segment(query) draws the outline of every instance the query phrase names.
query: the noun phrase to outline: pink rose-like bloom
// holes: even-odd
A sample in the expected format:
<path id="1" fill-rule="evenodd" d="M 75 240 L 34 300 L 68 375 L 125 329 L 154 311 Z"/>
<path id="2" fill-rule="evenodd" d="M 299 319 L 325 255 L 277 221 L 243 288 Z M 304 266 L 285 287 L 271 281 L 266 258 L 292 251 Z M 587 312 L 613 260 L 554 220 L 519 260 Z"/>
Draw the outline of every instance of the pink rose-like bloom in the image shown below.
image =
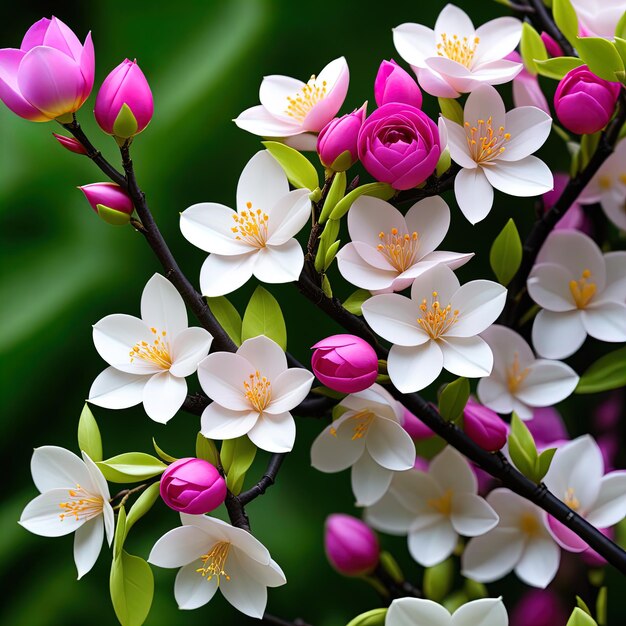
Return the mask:
<path id="1" fill-rule="evenodd" d="M 437 126 L 425 113 L 413 106 L 402 103 L 386 103 L 369 116 L 361 128 L 358 140 L 359 158 L 366 170 L 378 181 L 390 184 L 394 189 L 405 190 L 415 187 L 426 180 L 434 172 L 441 153 L 440 140 Z"/>
<path id="2" fill-rule="evenodd" d="M 580 66 L 567 73 L 560 82 L 554 95 L 554 104 L 557 116 L 565 128 L 577 134 L 592 134 L 604 128 L 613 115 L 621 87 L 619 83 L 606 81 L 596 76 L 585 66 Z"/>
<path id="3" fill-rule="evenodd" d="M 560 598 L 555 592 L 547 589 L 534 589 L 526 593 L 519 602 L 512 614 L 511 619 L 511 626 L 565 626 L 568 619 L 569 613 L 564 607 Z"/>
<path id="4" fill-rule="evenodd" d="M 463 411 L 464 421 L 464 429 L 467 435 L 476 443 L 484 449 L 491 452 L 499 450 L 505 445 L 508 433 L 508 428 L 506 423 L 493 411 L 470 398 L 467 403 Z"/>
<path id="5" fill-rule="evenodd" d="M 136 62 L 126 59 L 111 72 L 104 81 L 97 95 L 94 111 L 97 122 L 104 132 L 116 136 L 115 123 L 124 105 L 129 108 L 137 123 L 137 128 L 132 135 L 142 132 L 151 120 L 154 110 L 153 96 L 146 78 Z"/>
<path id="6" fill-rule="evenodd" d="M 160 494 L 165 503 L 174 510 L 194 515 L 199 515 L 212 511 L 224 502 L 227 490 L 225 481 L 216 468 L 210 463 L 204 460 L 196 458 L 182 458 L 171 464 L 163 473 L 160 484 Z"/>
<path id="7" fill-rule="evenodd" d="M 388 61 L 384 60 L 380 66 L 374 84 L 374 92 L 376 104 L 380 107 L 388 103 L 401 103 L 408 104 L 417 108 L 421 108 L 422 104 L 422 93 L 416 81 L 402 68 L 393 60 Z"/>
<path id="8" fill-rule="evenodd" d="M 593 228 L 591 220 L 579 202 L 574 202 L 554 227 L 555 230 L 566 229 L 578 230 L 586 234 L 591 235 Z M 570 179 L 569 175 L 564 173 L 554 173 L 554 189 L 542 195 L 545 211 L 547 212 L 557 202 L 568 183 Z"/>
<path id="9" fill-rule="evenodd" d="M 130 215 L 133 211 L 133 201 L 121 187 L 114 183 L 106 182 L 101 183 L 95 183 L 79 187 L 84 194 L 87 200 L 95 212 L 98 213 L 98 204 L 114 210 Z"/>
<path id="10" fill-rule="evenodd" d="M 53 135 L 60 145 L 69 151 L 81 155 L 86 155 L 87 151 L 81 143 L 73 137 L 69 137 L 55 133 Z"/>
<path id="11" fill-rule="evenodd" d="M 340 573 L 347 576 L 357 576 L 367 574 L 374 570 L 379 560 L 379 544 L 376 534 L 362 521 L 354 517 L 343 514 L 332 514 L 327 518 L 325 526 L 325 549 L 329 562 Z"/>
<path id="12" fill-rule="evenodd" d="M 361 108 L 343 116 L 332 120 L 323 128 L 318 137 L 317 150 L 320 160 L 324 166 L 335 171 L 344 171 L 348 169 L 358 160 L 358 154 L 357 141 L 359 133 L 366 116 L 366 103 Z"/>
<path id="13" fill-rule="evenodd" d="M 311 347 L 314 351 L 311 361 L 313 372 L 320 382 L 331 389 L 344 393 L 355 393 L 367 389 L 375 382 L 378 372 L 378 359 L 375 351 L 367 342 L 353 335 L 345 334 L 339 334 L 328 337 Z"/>
<path id="14" fill-rule="evenodd" d="M 9 109 L 21 117 L 31 121 L 44 122 L 77 111 L 89 96 L 93 86 L 95 70 L 94 48 L 90 32 L 82 45 L 70 28 L 57 18 L 43 18 L 31 26 L 23 38 L 20 49 L 6 48 L 0 50 L 0 98 Z"/>

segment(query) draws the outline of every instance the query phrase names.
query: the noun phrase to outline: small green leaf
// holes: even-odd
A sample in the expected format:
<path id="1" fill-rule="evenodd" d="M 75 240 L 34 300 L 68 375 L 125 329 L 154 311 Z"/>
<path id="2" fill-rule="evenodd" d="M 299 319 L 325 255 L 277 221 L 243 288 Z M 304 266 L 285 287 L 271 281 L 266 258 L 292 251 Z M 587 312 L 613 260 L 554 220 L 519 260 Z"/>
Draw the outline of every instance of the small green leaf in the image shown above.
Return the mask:
<path id="1" fill-rule="evenodd" d="M 154 581 L 151 569 L 146 560 L 123 551 L 120 555 L 113 560 L 110 576 L 110 590 L 113 607 L 121 626 L 141 626 L 145 621 L 151 608 L 154 591 Z"/>
<path id="2" fill-rule="evenodd" d="M 602 586 L 599 590 L 596 603 L 596 611 L 597 621 L 600 626 L 606 626 L 607 622 L 607 599 L 608 591 L 606 586 Z"/>
<path id="3" fill-rule="evenodd" d="M 364 195 L 379 198 L 385 200 L 391 199 L 396 192 L 388 183 L 369 183 L 358 187 L 347 194 L 344 198 L 339 201 L 331 213 L 329 217 L 334 220 L 340 220 L 348 211 L 357 198 Z"/>
<path id="4" fill-rule="evenodd" d="M 502 230 L 493 242 L 490 253 L 490 265 L 499 282 L 505 287 L 518 271 L 522 258 L 522 243 L 515 223 L 511 217 Z"/>
<path id="5" fill-rule="evenodd" d="M 196 457 L 207 461 L 216 467 L 218 467 L 221 463 L 219 452 L 215 444 L 212 440 L 206 438 L 199 432 L 196 439 Z"/>
<path id="6" fill-rule="evenodd" d="M 423 590 L 426 598 L 438 603 L 442 602 L 451 590 L 455 575 L 454 568 L 454 559 L 451 557 L 434 566 L 426 568 L 423 577 Z"/>
<path id="7" fill-rule="evenodd" d="M 449 170 L 452 162 L 449 148 L 447 146 L 441 154 L 437 164 L 435 172 L 437 177 L 439 177 Z"/>
<path id="8" fill-rule="evenodd" d="M 520 50 L 523 62 L 526 69 L 530 74 L 535 75 L 537 74 L 536 60 L 543 61 L 548 59 L 548 54 L 545 45 L 538 32 L 528 23 L 524 22 L 522 26 L 522 32 L 520 46 Z"/>
<path id="9" fill-rule="evenodd" d="M 615 38 L 626 39 L 626 11 L 624 11 L 618 22 L 616 26 L 615 33 Z"/>
<path id="10" fill-rule="evenodd" d="M 342 303 L 344 308 L 354 315 L 362 316 L 362 306 L 365 301 L 371 297 L 371 293 L 368 291 L 363 289 L 359 289 L 354 292 Z"/>
<path id="11" fill-rule="evenodd" d="M 465 592 L 466 591 L 458 590 L 449 595 L 442 603 L 442 606 L 447 609 L 450 613 L 454 613 L 458 609 L 465 604 L 469 602 L 469 598 Z"/>
<path id="12" fill-rule="evenodd" d="M 331 186 L 324 202 L 324 205 L 321 213 L 319 217 L 319 223 L 324 223 L 328 218 L 332 211 L 340 200 L 344 197 L 347 184 L 347 179 L 345 171 L 341 172 L 337 172 L 334 177 Z"/>
<path id="13" fill-rule="evenodd" d="M 535 463 L 535 474 L 534 479 L 537 483 L 541 482 L 548 472 L 551 463 L 557 448 L 551 448 L 543 450 L 538 456 Z"/>
<path id="14" fill-rule="evenodd" d="M 509 435 L 508 442 L 509 453 L 512 461 L 516 468 L 525 476 L 530 478 L 534 473 L 534 468 L 535 464 L 533 459 L 528 454 L 521 445 L 519 441 L 516 437 Z"/>
<path id="15" fill-rule="evenodd" d="M 601 78 L 610 81 L 616 81 L 616 72 L 624 72 L 624 63 L 614 44 L 606 39 L 598 37 L 578 37 L 576 46 L 582 60 L 589 68 L 589 70 Z"/>
<path id="16" fill-rule="evenodd" d="M 177 458 L 170 455 L 163 451 L 158 445 L 153 436 L 152 440 L 154 449 L 157 454 L 163 461 L 167 462 L 172 463 L 178 460 Z"/>
<path id="17" fill-rule="evenodd" d="M 578 33 L 579 31 L 577 14 L 570 0 L 553 0 L 553 8 L 552 6 L 553 15 L 556 25 L 570 43 L 576 47 Z"/>
<path id="18" fill-rule="evenodd" d="M 128 139 L 137 134 L 138 126 L 137 120 L 129 106 L 124 102 L 113 124 L 113 132 L 114 136 L 123 139 Z"/>
<path id="19" fill-rule="evenodd" d="M 511 422 L 511 431 L 508 440 L 510 457 L 515 466 L 527 477 L 536 482 L 541 482 L 537 480 L 538 454 L 534 440 L 529 430 L 519 417 L 513 412 Z M 549 456 L 550 455 L 546 455 L 546 463 Z"/>
<path id="20" fill-rule="evenodd" d="M 533 436 L 528 428 L 516 413 L 512 413 L 511 424 L 511 432 L 520 442 L 524 448 L 532 455 L 532 452 L 536 453 L 536 448 Z"/>
<path id="21" fill-rule="evenodd" d="M 220 454 L 222 462 L 222 466 L 226 475 L 226 485 L 233 494 L 238 495 L 242 488 L 246 473 L 250 467 L 255 457 L 257 449 L 247 436 L 243 436 L 235 439 L 224 440 L 221 447 Z"/>
<path id="22" fill-rule="evenodd" d="M 328 249 L 325 258 L 323 269 L 325 272 L 329 268 L 335 258 L 339 248 L 341 242 L 337 239 Z"/>
<path id="23" fill-rule="evenodd" d="M 224 296 L 206 298 L 208 306 L 218 322 L 237 346 L 241 345 L 242 320 L 240 315 L 236 309 L 228 299 Z"/>
<path id="24" fill-rule="evenodd" d="M 399 584 L 404 581 L 404 575 L 399 565 L 394 557 L 388 551 L 382 550 L 379 556 L 379 563 L 382 570 L 394 581 Z"/>
<path id="25" fill-rule="evenodd" d="M 139 482 L 163 473 L 167 466 L 162 461 L 155 457 L 142 452 L 125 453 L 97 463 L 98 466 L 107 480 L 114 483 Z"/>
<path id="26" fill-rule="evenodd" d="M 557 57 L 541 61 L 535 61 L 536 67 L 539 74 L 548 78 L 559 80 L 563 78 L 568 72 L 584 64 L 582 60 L 576 57 Z"/>
<path id="27" fill-rule="evenodd" d="M 322 282 L 321 287 L 323 292 L 328 299 L 332 298 L 333 296 L 332 288 L 329 280 L 327 275 L 325 273 L 322 277 Z"/>
<path id="28" fill-rule="evenodd" d="M 581 394 L 598 393 L 626 386 L 626 346 L 608 354 L 602 357 L 592 364 L 582 375 L 576 388 L 574 393 Z"/>
<path id="29" fill-rule="evenodd" d="M 595 152 L 598 146 L 601 135 L 600 131 L 592 134 L 583 134 L 581 138 L 580 147 L 580 152 L 579 157 L 580 161 L 578 167 L 579 171 L 585 168 Z"/>
<path id="30" fill-rule="evenodd" d="M 283 169 L 290 183 L 297 188 L 305 188 L 311 190 L 316 189 L 319 185 L 319 178 L 314 166 L 305 156 L 298 151 L 282 143 L 270 141 L 262 142 L 262 143 Z"/>
<path id="31" fill-rule="evenodd" d="M 323 272 L 327 253 L 331 246 L 336 242 L 340 227 L 340 220 L 329 219 L 326 224 L 319 239 L 319 243 L 314 265 L 317 272 Z"/>
<path id="32" fill-rule="evenodd" d="M 593 618 L 580 608 L 576 607 L 573 611 L 566 625 L 567 626 L 598 626 L 596 622 Z"/>
<path id="33" fill-rule="evenodd" d="M 118 512 L 115 529 L 112 551 L 114 560 L 121 552 L 126 536 L 126 514 L 124 506 L 121 506 Z"/>
<path id="34" fill-rule="evenodd" d="M 252 296 L 245 311 L 242 324 L 242 341 L 258 336 L 263 335 L 273 340 L 284 350 L 286 350 L 287 342 L 287 335 L 285 321 L 279 304 L 275 298 L 262 286 L 258 286 Z"/>
<path id="35" fill-rule="evenodd" d="M 361 614 L 350 621 L 346 626 L 384 626 L 388 609 L 384 608 L 377 609 L 374 609 Z"/>
<path id="36" fill-rule="evenodd" d="M 614 42 L 615 47 L 623 62 L 626 67 L 626 39 L 616 36 Z M 626 16 L 626 11 L 623 15 Z"/>
<path id="37" fill-rule="evenodd" d="M 119 226 L 127 225 L 130 221 L 130 214 L 112 208 L 98 203 L 96 206 L 98 216 L 110 225 Z"/>
<path id="38" fill-rule="evenodd" d="M 134 524 L 150 510 L 158 498 L 160 490 L 160 484 L 157 482 L 147 487 L 139 496 L 130 509 L 126 519 L 125 537 L 127 537 L 130 530 Z"/>
<path id="39" fill-rule="evenodd" d="M 103 457 L 103 452 L 101 436 L 96 420 L 87 404 L 85 404 L 81 413 L 78 426 L 78 441 L 79 449 L 83 451 L 95 462 L 101 461 Z"/>
<path id="40" fill-rule="evenodd" d="M 460 418 L 467 403 L 470 392 L 469 381 L 462 377 L 444 386 L 439 398 L 439 411 L 443 418 L 449 421 L 454 421 Z"/>
<path id="41" fill-rule="evenodd" d="M 592 615 L 590 610 L 587 605 L 584 601 L 580 596 L 576 595 L 576 602 L 577 606 L 590 616 Z"/>
<path id="42" fill-rule="evenodd" d="M 463 108 L 456 99 L 450 98 L 443 98 L 439 97 L 438 101 L 441 113 L 443 117 L 463 126 L 464 120 Z"/>

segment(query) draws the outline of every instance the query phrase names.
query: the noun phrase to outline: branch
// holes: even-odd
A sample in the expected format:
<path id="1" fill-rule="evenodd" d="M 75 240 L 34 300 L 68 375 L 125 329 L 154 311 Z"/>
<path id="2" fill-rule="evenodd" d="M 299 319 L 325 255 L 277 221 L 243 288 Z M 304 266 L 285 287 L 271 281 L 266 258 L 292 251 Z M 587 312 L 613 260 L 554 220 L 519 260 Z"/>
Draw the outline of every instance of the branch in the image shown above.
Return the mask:
<path id="1" fill-rule="evenodd" d="M 264 494 L 268 488 L 274 484 L 279 470 L 286 455 L 285 453 L 274 453 L 271 456 L 266 470 L 262 478 L 252 487 L 239 495 L 238 498 L 242 505 L 245 506 L 259 496 Z"/>
<path id="2" fill-rule="evenodd" d="M 552 16 L 544 4 L 543 0 L 525 0 L 526 6 L 534 11 L 529 13 L 529 18 L 539 32 L 544 31 L 556 41 L 566 56 L 577 56 L 573 47 L 564 36 L 556 25 Z M 519 7 L 511 7 L 515 10 L 519 11 Z"/>
<path id="3" fill-rule="evenodd" d="M 453 188 L 455 177 L 461 168 L 456 163 L 452 163 L 451 167 L 440 177 L 431 177 L 424 187 L 400 192 L 396 197 L 389 201 L 397 205 L 402 204 L 414 203 L 429 197 L 438 195 Z"/>

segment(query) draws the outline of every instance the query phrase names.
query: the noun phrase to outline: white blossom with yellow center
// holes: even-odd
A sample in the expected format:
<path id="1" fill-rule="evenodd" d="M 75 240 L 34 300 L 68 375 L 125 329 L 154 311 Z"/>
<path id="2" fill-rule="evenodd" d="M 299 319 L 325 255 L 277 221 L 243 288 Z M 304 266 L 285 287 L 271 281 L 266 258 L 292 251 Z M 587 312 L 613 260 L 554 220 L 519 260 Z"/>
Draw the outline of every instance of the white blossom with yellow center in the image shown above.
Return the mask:
<path id="1" fill-rule="evenodd" d="M 577 374 L 567 365 L 559 361 L 540 359 L 536 359 L 529 345 L 518 333 L 504 326 L 493 325 L 480 335 L 490 346 L 494 359 L 492 373 L 478 382 L 477 392 L 480 402 L 498 413 L 509 414 L 514 411 L 523 421 L 531 419 L 535 408 L 553 406 L 571 395 L 579 381 Z"/>
<path id="2" fill-rule="evenodd" d="M 344 412 L 316 438 L 311 449 L 311 463 L 314 468 L 327 473 L 335 473 L 351 467 L 351 482 L 357 506 L 369 506 L 382 497 L 388 488 L 394 472 L 404 471 L 413 467 L 416 455 L 414 443 L 402 426 L 403 409 L 381 385 L 375 384 L 366 390 L 349 395 L 338 404 Z"/>
<path id="3" fill-rule="evenodd" d="M 22 513 L 19 523 L 32 533 L 48 537 L 62 536 L 75 532 L 74 556 L 79 578 L 91 570 L 99 555 L 105 534 L 110 545 L 113 537 L 114 519 L 107 482 L 96 464 L 83 452 L 83 459 L 66 449 L 54 446 L 35 448 L 31 462 L 31 470 L 34 483 L 41 493 L 27 505 Z"/>
<path id="4" fill-rule="evenodd" d="M 174 286 L 161 275 L 155 274 L 147 283 L 141 298 L 141 318 L 120 314 L 109 315 L 98 322 L 93 329 L 94 344 L 101 357 L 111 365 L 95 379 L 89 393 L 89 402 L 106 408 L 119 409 L 130 407 L 142 402 L 149 417 L 158 422 L 164 423 L 171 419 L 182 405 L 187 394 L 187 386 L 185 378 L 196 371 L 199 363 L 208 353 L 213 338 L 205 329 L 195 327 L 189 328 L 186 309 L 183 300 Z"/>
<path id="5" fill-rule="evenodd" d="M 376 333 L 393 344 L 388 357 L 388 372 L 394 385 L 403 392 L 418 391 L 430 385 L 444 369 L 461 377 L 487 377 L 492 370 L 493 357 L 489 346 L 478 335 L 495 321 L 503 309 L 507 290 L 495 282 L 483 280 L 473 281 L 461 286 L 453 271 L 445 265 L 440 264 L 427 269 L 414 280 L 409 298 L 396 294 L 380 294 L 366 300 L 362 307 L 364 318 Z"/>
<path id="6" fill-rule="evenodd" d="M 501 598 L 483 598 L 467 602 L 458 607 L 452 614 L 442 605 L 434 601 L 421 598 L 407 597 L 402 597 L 392 601 L 385 617 L 384 626 L 508 626 L 509 622 L 506 608 Z"/>
<path id="7" fill-rule="evenodd" d="M 289 183 L 283 170 L 269 152 L 264 150 L 255 154 L 246 165 L 239 179 L 237 190 L 236 211 L 217 203 L 202 203 L 191 206 L 181 214 L 180 228 L 184 236 L 194 245 L 210 253 L 202 267 L 200 275 L 200 285 L 203 296 L 215 297 L 235 291 L 253 276 L 266 283 L 283 283 L 297 280 L 304 264 L 304 256 L 300 245 L 294 237 L 309 220 L 311 212 L 310 191 L 306 189 L 289 190 Z"/>
<path id="8" fill-rule="evenodd" d="M 218 590 L 231 605 L 244 614 L 254 618 L 262 618 L 267 602 L 267 587 L 279 587 L 287 582 L 281 569 L 264 546 L 248 532 L 215 518 L 203 515 L 190 515 L 181 513 L 182 526 L 173 529 L 160 538 L 153 547 L 148 559 L 151 564 L 165 568 L 179 568 L 174 587 L 174 594 L 180 609 L 189 610 L 198 608 L 208 603 Z"/>
<path id="9" fill-rule="evenodd" d="M 198 370 L 199 381 L 203 389 L 213 401 L 204 411 L 201 418 L 201 432 L 207 438 L 220 440 L 236 438 L 247 435 L 256 446 L 271 452 L 287 452 L 292 449 L 296 433 L 294 420 L 290 412 L 308 395 L 314 376 L 304 368 L 288 368 L 285 353 L 277 343 L 262 335 L 244 341 L 236 353 L 217 352 L 210 355 L 200 363 Z"/>
<path id="10" fill-rule="evenodd" d="M 458 452 L 448 446 L 430 462 L 427 472 L 411 470 L 394 474 L 389 488 L 384 496 L 373 505 L 366 509 L 365 520 L 375 529 L 395 535 L 407 535 L 409 552 L 416 561 L 427 568 L 443 561 L 451 555 L 457 545 L 459 536 L 473 537 L 482 535 L 495 527 L 498 522 L 498 515 L 488 503 L 477 494 L 477 479 L 467 460 Z"/>
<path id="11" fill-rule="evenodd" d="M 575 230 L 560 230 L 552 233 L 543 245 L 527 283 L 529 295 L 542 309 L 535 319 L 532 331 L 533 344 L 537 353 L 548 358 L 565 358 L 576 352 L 584 342 L 587 335 L 606 342 L 626 342 L 626 251 L 603 253 L 592 239 L 583 233 Z"/>

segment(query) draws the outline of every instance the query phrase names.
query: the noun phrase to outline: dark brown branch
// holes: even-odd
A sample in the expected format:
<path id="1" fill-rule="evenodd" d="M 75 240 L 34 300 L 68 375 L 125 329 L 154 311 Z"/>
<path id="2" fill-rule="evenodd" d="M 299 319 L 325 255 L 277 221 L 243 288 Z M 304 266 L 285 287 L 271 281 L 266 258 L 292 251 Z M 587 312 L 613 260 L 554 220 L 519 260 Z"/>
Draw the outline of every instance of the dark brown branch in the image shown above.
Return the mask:
<path id="1" fill-rule="evenodd" d="M 526 6 L 534 11 L 528 15 L 530 20 L 539 32 L 544 31 L 556 41 L 566 56 L 576 56 L 575 50 L 559 29 L 554 21 L 553 17 L 544 4 L 543 0 L 525 0 Z"/>
<path id="2" fill-rule="evenodd" d="M 453 188 L 456 175 L 461 169 L 456 163 L 452 163 L 450 168 L 440 177 L 433 176 L 429 179 L 424 187 L 400 192 L 396 197 L 389 201 L 396 205 L 414 203 L 426 198 L 438 195 Z"/>
<path id="3" fill-rule="evenodd" d="M 238 498 L 242 505 L 245 506 L 259 496 L 264 494 L 268 488 L 274 484 L 279 470 L 286 456 L 286 453 L 274 453 L 271 456 L 266 470 L 262 478 L 251 488 L 239 494 Z"/>

